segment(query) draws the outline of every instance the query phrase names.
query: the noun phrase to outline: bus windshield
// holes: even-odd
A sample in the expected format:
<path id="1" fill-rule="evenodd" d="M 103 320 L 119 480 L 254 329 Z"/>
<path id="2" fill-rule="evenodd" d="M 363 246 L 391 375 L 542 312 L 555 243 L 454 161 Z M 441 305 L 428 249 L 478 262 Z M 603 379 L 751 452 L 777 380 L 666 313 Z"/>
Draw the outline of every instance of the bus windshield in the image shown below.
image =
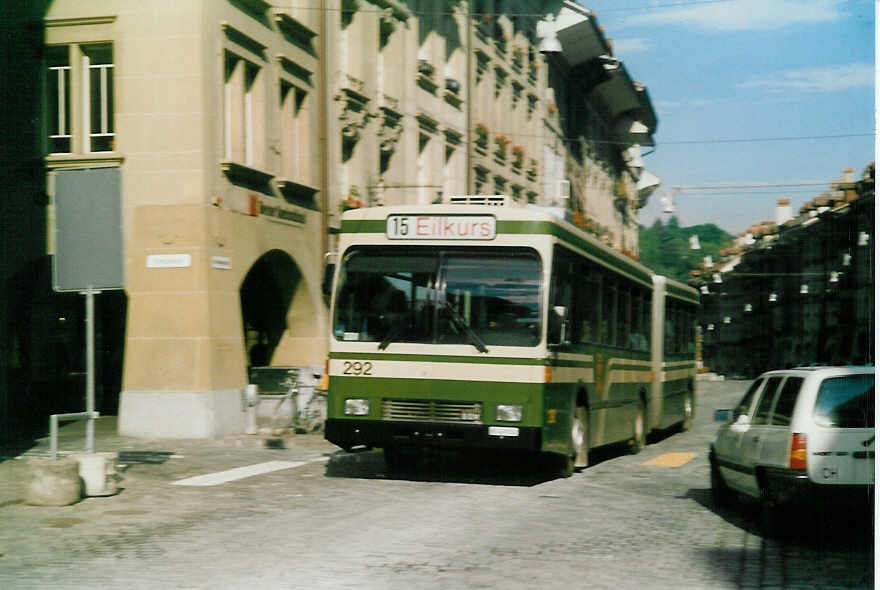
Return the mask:
<path id="1" fill-rule="evenodd" d="M 515 346 L 536 346 L 540 339 L 541 265 L 537 252 L 527 248 L 459 249 L 439 249 L 404 247 L 358 247 L 348 251 L 342 262 L 338 284 L 333 320 L 335 338 L 344 341 L 376 342 L 382 350 L 393 342 L 444 344 L 471 344 L 483 353 L 486 345 Z"/>

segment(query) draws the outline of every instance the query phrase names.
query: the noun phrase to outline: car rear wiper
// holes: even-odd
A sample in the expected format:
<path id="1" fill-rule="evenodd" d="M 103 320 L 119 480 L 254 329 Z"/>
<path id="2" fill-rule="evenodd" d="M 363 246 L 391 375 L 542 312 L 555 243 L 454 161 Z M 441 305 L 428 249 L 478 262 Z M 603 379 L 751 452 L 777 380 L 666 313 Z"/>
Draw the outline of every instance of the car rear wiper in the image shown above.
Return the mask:
<path id="1" fill-rule="evenodd" d="M 447 300 L 441 303 L 442 308 L 448 311 L 453 324 L 467 336 L 471 344 L 476 347 L 479 352 L 484 353 L 489 353 L 485 343 L 479 336 L 465 321 L 456 309 Z"/>

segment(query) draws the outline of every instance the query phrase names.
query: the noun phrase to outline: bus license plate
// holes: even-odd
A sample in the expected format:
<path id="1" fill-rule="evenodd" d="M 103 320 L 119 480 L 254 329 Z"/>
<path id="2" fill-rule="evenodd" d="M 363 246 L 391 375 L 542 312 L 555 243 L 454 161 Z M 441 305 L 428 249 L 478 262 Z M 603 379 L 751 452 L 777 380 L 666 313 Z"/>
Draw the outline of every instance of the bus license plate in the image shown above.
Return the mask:
<path id="1" fill-rule="evenodd" d="M 516 437 L 519 435 L 519 428 L 515 427 L 490 426 L 487 433 L 491 436 L 498 436 L 505 437 L 503 436 Z"/>

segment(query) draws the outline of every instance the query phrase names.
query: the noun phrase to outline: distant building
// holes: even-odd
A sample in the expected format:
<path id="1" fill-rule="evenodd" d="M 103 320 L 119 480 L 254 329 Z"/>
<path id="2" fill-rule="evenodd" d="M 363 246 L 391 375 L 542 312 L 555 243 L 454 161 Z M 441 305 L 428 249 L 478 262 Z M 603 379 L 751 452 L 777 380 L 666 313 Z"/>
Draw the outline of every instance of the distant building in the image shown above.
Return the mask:
<path id="1" fill-rule="evenodd" d="M 751 377 L 765 370 L 812 364 L 866 364 L 874 361 L 874 166 L 871 162 L 857 181 L 849 168 L 843 178 L 831 184 L 830 190 L 806 203 L 793 218 L 788 200 L 778 201 L 777 222 L 764 222 L 751 227 L 720 263 L 693 273 L 692 284 L 701 288 L 702 298 L 700 325 L 703 335 L 703 357 L 705 366 L 718 373 Z"/>
<path id="2" fill-rule="evenodd" d="M 12 155 L 18 166 L 4 202 L 4 219 L 15 227 L 4 237 L 4 297 L 2 386 L 6 420 L 36 406 L 35 415 L 82 409 L 82 297 L 51 291 L 53 200 L 66 189 L 64 171 L 119 170 L 126 289 L 98 295 L 99 411 L 118 414 L 121 433 L 140 436 L 211 437 L 243 430 L 240 395 L 251 365 L 323 366 L 329 313 L 320 289 L 325 253 L 333 251 L 341 212 L 348 208 L 403 203 L 430 204 L 450 194 L 504 193 L 516 201 L 567 208 L 573 221 L 622 251 L 638 255 L 636 212 L 660 181 L 645 171 L 640 146 L 651 146 L 657 120 L 645 87 L 632 80 L 590 11 L 573 2 L 339 0 L 267 2 L 263 0 L 155 0 L 151 2 L 57 0 L 5 8 L 15 51 L 15 115 L 7 124 L 21 141 Z"/>

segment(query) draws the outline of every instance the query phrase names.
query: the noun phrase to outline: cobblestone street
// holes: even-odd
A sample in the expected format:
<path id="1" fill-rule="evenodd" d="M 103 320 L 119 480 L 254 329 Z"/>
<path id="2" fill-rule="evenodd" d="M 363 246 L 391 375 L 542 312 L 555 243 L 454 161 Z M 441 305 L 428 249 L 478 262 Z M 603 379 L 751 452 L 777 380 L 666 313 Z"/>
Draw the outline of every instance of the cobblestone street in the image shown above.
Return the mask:
<path id="1" fill-rule="evenodd" d="M 0 582 L 3 589 L 81 588 L 357 588 L 361 589 L 570 588 L 872 588 L 874 583 L 872 530 L 864 515 L 808 514 L 782 542 L 762 538 L 756 508 L 746 503 L 716 513 L 710 500 L 707 448 L 718 427 L 710 421 L 714 409 L 734 405 L 744 387 L 742 383 L 701 382 L 697 416 L 693 430 L 663 437 L 635 456 L 618 447 L 596 451 L 590 469 L 561 480 L 534 462 L 515 456 L 428 454 L 400 478 L 388 477 L 380 451 L 344 454 L 315 434 L 294 436 L 275 449 L 242 438 L 222 441 L 152 441 L 124 439 L 99 426 L 97 451 L 149 450 L 175 453 L 163 463 L 132 463 L 124 472 L 123 489 L 115 496 L 87 498 L 69 507 L 28 506 L 22 502 L 26 459 L 9 459 L 0 463 Z M 222 482 L 227 470 L 257 465 L 263 473 Z M 62 437 L 62 450 L 82 443 L 70 434 Z M 184 479 L 211 474 L 198 485 L 180 485 Z M 24 456 L 45 453 L 44 440 Z"/>

